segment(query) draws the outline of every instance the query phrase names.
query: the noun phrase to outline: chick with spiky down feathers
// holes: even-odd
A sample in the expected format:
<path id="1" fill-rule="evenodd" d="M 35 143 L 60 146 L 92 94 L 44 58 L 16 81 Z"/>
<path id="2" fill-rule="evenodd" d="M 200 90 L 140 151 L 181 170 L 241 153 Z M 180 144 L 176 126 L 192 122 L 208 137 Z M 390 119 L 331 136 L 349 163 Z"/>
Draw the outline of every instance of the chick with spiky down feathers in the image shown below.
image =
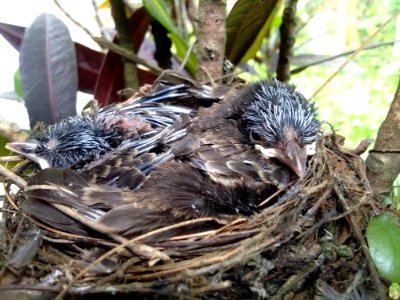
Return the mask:
<path id="1" fill-rule="evenodd" d="M 131 99 L 125 102 L 85 112 L 80 116 L 73 116 L 54 124 L 36 131 L 27 142 L 19 143 L 15 142 L 7 144 L 7 148 L 23 155 L 40 165 L 42 169 L 49 167 L 63 168 L 76 167 L 97 159 L 107 153 L 126 151 L 133 148 L 139 154 L 147 151 L 166 141 L 170 142 L 180 137 L 178 132 L 172 126 L 196 114 L 195 110 L 187 106 L 169 105 L 168 101 L 181 101 L 184 105 L 201 101 L 208 104 L 221 99 L 213 96 L 209 87 L 199 84 L 194 81 L 167 74 L 171 78 L 178 80 L 177 85 L 172 85 L 161 78 L 153 87 L 153 91 L 147 95 L 139 98 Z"/>
<path id="2" fill-rule="evenodd" d="M 22 208 L 36 217 L 57 228 L 71 232 L 88 234 L 93 230 L 103 233 L 118 233 L 128 237 L 159 227 L 194 218 L 208 216 L 223 219 L 227 216 L 250 215 L 258 211 L 258 204 L 279 187 L 284 186 L 294 177 L 305 176 L 308 156 L 314 154 L 320 126 L 313 103 L 309 102 L 291 86 L 275 81 L 262 81 L 238 91 L 232 91 L 225 95 L 224 100 L 208 108 L 200 108 L 190 127 L 186 129 L 185 136 L 171 143 L 166 161 L 163 153 L 134 162 L 138 174 L 132 172 L 131 177 L 136 178 L 143 170 L 149 175 L 147 180 L 131 181 L 141 183 L 130 185 L 137 190 L 118 189 L 107 185 L 91 184 L 85 177 L 85 172 L 79 175 L 69 170 L 46 169 L 30 179 L 29 185 L 25 190 L 25 198 Z M 76 216 L 76 212 L 92 221 L 84 224 Z M 60 210 L 58 205 L 74 208 L 67 213 L 65 209 Z M 51 215 L 63 215 L 63 224 L 59 222 L 60 218 Z M 153 164 L 154 160 L 162 161 L 162 164 Z"/>

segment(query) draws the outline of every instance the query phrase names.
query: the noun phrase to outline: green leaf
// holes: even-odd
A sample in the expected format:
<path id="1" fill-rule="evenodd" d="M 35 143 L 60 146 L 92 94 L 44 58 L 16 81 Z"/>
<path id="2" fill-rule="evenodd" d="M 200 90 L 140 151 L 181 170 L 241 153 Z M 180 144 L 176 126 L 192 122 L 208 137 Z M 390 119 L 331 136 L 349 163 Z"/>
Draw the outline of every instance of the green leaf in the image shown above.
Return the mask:
<path id="1" fill-rule="evenodd" d="M 173 23 L 170 16 L 169 15 L 165 1 L 161 0 L 143 0 L 143 4 L 146 9 L 150 15 L 154 18 L 166 28 L 169 32 L 174 34 L 178 37 L 180 35 L 178 30 Z"/>
<path id="2" fill-rule="evenodd" d="M 274 14 L 274 9 L 280 0 L 260 0 L 256 1 L 252 0 L 241 0 L 237 1 L 227 19 L 227 32 L 226 55 L 229 60 L 234 64 L 238 64 L 246 56 L 246 60 L 251 56 L 246 54 L 255 42 L 256 43 L 251 51 L 254 55 L 257 51 L 265 34 L 270 31 Z M 264 29 L 264 35 L 260 32 Z M 272 21 L 268 21 L 270 17 Z M 269 25 L 264 25 L 268 22 Z"/>
<path id="3" fill-rule="evenodd" d="M 23 92 L 21 80 L 20 75 L 19 69 L 17 69 L 17 70 L 14 74 L 14 90 L 17 95 L 23 98 Z"/>
<path id="4" fill-rule="evenodd" d="M 146 9 L 149 14 L 167 29 L 170 34 L 170 37 L 173 43 L 176 48 L 178 57 L 183 60 L 189 48 L 188 43 L 184 40 L 179 31 L 174 24 L 167 9 L 167 6 L 164 0 L 143 0 L 143 5 Z M 191 53 L 186 66 L 191 74 L 195 74 L 197 67 L 195 54 Z"/>
<path id="5" fill-rule="evenodd" d="M 185 43 L 178 37 L 174 34 L 170 33 L 169 36 L 176 48 L 177 54 L 179 58 L 183 59 L 186 55 L 189 48 L 187 44 Z M 197 63 L 196 56 L 194 52 L 191 52 L 191 53 L 186 64 L 186 67 L 193 76 L 196 72 L 197 68 Z"/>
<path id="6" fill-rule="evenodd" d="M 279 27 L 281 23 L 282 19 L 280 16 L 279 12 L 281 11 L 282 1 L 279 1 L 272 11 L 270 16 L 267 20 L 262 28 L 259 32 L 256 38 L 251 46 L 240 61 L 241 62 L 245 62 L 255 57 L 257 53 L 260 48 L 264 38 L 268 37 L 272 29 Z"/>
<path id="7" fill-rule="evenodd" d="M 399 257 L 400 253 L 400 227 L 397 222 L 397 218 L 387 215 L 383 215 L 371 219 L 368 225 L 366 234 L 369 246 L 370 253 L 378 270 L 382 276 L 394 282 L 400 282 L 400 261 Z"/>

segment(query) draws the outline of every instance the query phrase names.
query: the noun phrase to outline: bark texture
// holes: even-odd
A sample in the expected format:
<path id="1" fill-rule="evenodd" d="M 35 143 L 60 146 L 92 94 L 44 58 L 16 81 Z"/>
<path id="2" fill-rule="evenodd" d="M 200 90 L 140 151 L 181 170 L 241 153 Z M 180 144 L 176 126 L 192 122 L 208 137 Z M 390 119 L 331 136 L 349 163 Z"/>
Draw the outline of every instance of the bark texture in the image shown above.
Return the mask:
<path id="1" fill-rule="evenodd" d="M 367 175 L 372 189 L 376 197 L 381 198 L 391 192 L 392 186 L 394 181 L 400 172 L 400 80 L 398 87 L 386 118 L 380 126 L 375 144 L 366 160 L 367 168 Z"/>
<path id="2" fill-rule="evenodd" d="M 290 61 L 293 54 L 293 49 L 295 42 L 296 17 L 297 5 L 298 0 L 289 0 L 287 3 L 283 13 L 282 23 L 280 27 L 280 44 L 279 57 L 277 69 L 277 79 L 281 81 L 286 82 L 290 80 Z"/>
<path id="3" fill-rule="evenodd" d="M 198 41 L 197 48 L 198 66 L 197 79 L 202 80 L 218 79 L 222 76 L 226 37 L 226 0 L 199 0 L 198 17 Z"/>

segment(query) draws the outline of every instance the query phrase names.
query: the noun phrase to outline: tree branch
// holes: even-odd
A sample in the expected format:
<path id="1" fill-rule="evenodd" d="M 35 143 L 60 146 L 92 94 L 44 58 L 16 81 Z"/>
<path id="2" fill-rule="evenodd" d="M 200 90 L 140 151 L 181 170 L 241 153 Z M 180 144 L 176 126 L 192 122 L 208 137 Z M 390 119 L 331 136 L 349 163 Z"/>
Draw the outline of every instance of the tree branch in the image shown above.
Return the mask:
<path id="1" fill-rule="evenodd" d="M 125 58 L 131 61 L 141 65 L 147 68 L 155 74 L 160 75 L 164 70 L 158 67 L 148 63 L 146 60 L 142 59 L 135 54 L 134 51 L 126 49 L 106 39 L 101 37 L 97 37 L 94 35 L 86 28 L 79 22 L 72 17 L 60 4 L 58 0 L 53 0 L 58 7 L 71 21 L 79 27 L 95 41 L 101 48 L 105 48 L 116 53 Z"/>
<path id="2" fill-rule="evenodd" d="M 302 66 L 296 68 L 290 71 L 291 75 L 294 75 L 301 72 L 310 67 L 324 63 L 343 57 L 350 55 L 359 50 L 357 49 L 353 50 L 351 50 L 335 55 L 327 57 L 322 58 Z M 365 47 L 364 50 L 370 50 L 385 46 L 392 46 L 396 43 L 400 42 L 400 40 L 394 40 L 394 41 L 378 43 L 370 46 Z"/>
<path id="3" fill-rule="evenodd" d="M 198 67 L 197 78 L 200 80 L 206 80 L 220 78 L 223 72 L 223 66 L 226 38 L 226 0 L 200 0 L 198 10 L 198 34 L 197 55 Z"/>
<path id="4" fill-rule="evenodd" d="M 158 75 L 160 75 L 164 70 L 160 68 L 157 66 L 150 64 L 145 60 L 139 57 L 132 51 L 126 49 L 106 39 L 99 37 L 97 37 L 93 36 L 93 39 L 100 47 L 109 49 L 111 51 L 115 52 L 115 53 L 120 55 L 123 57 L 143 66 L 146 67 L 154 73 Z"/>
<path id="5" fill-rule="evenodd" d="M 280 27 L 280 46 L 278 63 L 277 70 L 277 79 L 281 81 L 286 82 L 290 80 L 290 61 L 293 54 L 293 47 L 295 43 L 296 16 L 297 6 L 297 0 L 289 0 L 284 10 L 283 15 L 282 23 Z"/>
<path id="6" fill-rule="evenodd" d="M 134 47 L 132 39 L 130 36 L 129 25 L 125 10 L 125 5 L 123 1 L 119 0 L 110 0 L 111 13 L 113 18 L 118 35 L 118 41 L 121 47 L 128 50 L 133 52 Z M 137 72 L 137 67 L 135 63 L 123 57 L 122 59 L 123 63 L 123 71 L 125 84 L 125 88 L 131 88 L 135 90 L 139 89 L 139 84 Z"/>
<path id="7" fill-rule="evenodd" d="M 380 199 L 391 192 L 393 183 L 400 172 L 400 80 L 388 113 L 385 119 L 379 129 L 374 147 L 370 152 L 366 160 L 367 170 L 367 175 L 372 189 L 376 197 Z"/>
<path id="8" fill-rule="evenodd" d="M 91 0 L 92 4 L 95 14 L 95 19 L 98 25 L 100 31 L 101 37 L 105 38 L 104 32 L 103 29 L 104 27 L 99 15 L 99 13 L 96 1 L 95 0 Z"/>

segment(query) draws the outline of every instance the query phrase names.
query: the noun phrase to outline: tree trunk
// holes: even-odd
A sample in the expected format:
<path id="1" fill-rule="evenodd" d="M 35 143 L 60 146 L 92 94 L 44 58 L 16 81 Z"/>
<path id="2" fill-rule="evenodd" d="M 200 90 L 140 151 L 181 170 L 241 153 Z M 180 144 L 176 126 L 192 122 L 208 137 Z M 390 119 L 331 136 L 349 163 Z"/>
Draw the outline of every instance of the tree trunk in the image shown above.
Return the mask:
<path id="1" fill-rule="evenodd" d="M 223 73 L 223 65 L 225 49 L 226 35 L 226 0 L 199 0 L 198 17 L 198 23 L 197 34 L 198 38 L 197 53 L 198 66 L 197 79 L 204 81 L 215 80 L 221 77 Z"/>

